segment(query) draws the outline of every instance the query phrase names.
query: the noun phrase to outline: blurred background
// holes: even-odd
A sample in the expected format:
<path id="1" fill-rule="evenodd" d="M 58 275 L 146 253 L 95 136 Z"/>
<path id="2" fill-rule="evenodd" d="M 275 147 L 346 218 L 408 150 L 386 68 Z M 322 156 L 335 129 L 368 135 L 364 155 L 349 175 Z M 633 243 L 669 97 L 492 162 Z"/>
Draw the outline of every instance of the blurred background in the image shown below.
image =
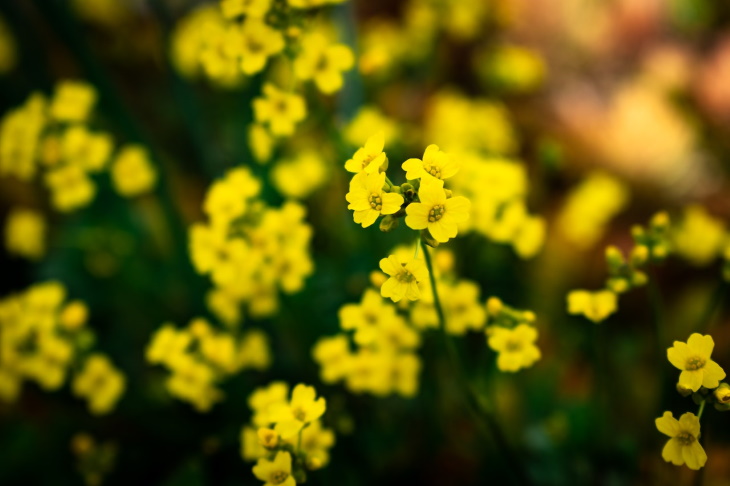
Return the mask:
<path id="1" fill-rule="evenodd" d="M 6 240 L 0 255 L 0 297 L 51 279 L 64 283 L 69 298 L 86 302 L 95 348 L 103 351 L 126 377 L 125 391 L 112 413 L 95 417 L 67 386 L 50 392 L 28 381 L 13 402 L 0 402 L 0 484 L 119 484 L 210 485 L 260 484 L 241 457 L 240 430 L 251 419 L 246 397 L 256 388 L 275 380 L 312 384 L 328 402 L 326 421 L 338 436 L 327 467 L 308 476 L 310 484 L 481 484 L 487 481 L 536 484 L 730 484 L 730 435 L 727 416 L 709 409 L 701 423 L 709 463 L 700 473 L 666 464 L 660 456 L 665 440 L 653 423 L 667 409 L 677 415 L 697 407 L 675 391 L 676 370 L 665 360 L 664 349 L 696 332 L 712 334 L 716 344 L 712 359 L 729 367 L 727 288 L 722 282 L 721 261 L 730 215 L 730 4 L 708 0 L 402 0 L 351 0 L 307 13 L 355 52 L 355 67 L 345 73 L 343 88 L 331 96 L 304 87 L 308 114 L 293 137 L 276 140 L 257 132 L 251 104 L 267 81 L 287 78 L 278 63 L 253 76 L 222 77 L 192 54 L 206 35 L 200 12 L 216 12 L 219 3 L 187 0 L 4 0 L 0 5 L 0 112 L 6 117 L 37 91 L 50 98 L 61 80 L 83 81 L 94 87 L 96 100 L 88 125 L 111 135 L 114 146 L 144 146 L 157 180 L 138 196 L 127 198 L 110 177 L 94 175 L 95 196 L 81 208 L 60 211 L 43 177 L 20 177 L 0 164 L 0 220 Z M 420 385 L 414 397 L 355 394 L 340 384 L 323 384 L 311 350 L 318 339 L 339 333 L 338 311 L 343 304 L 358 302 L 378 264 L 396 245 L 413 242 L 409 231 L 382 232 L 354 224 L 344 198 L 349 180 L 343 163 L 377 130 L 384 130 L 391 171 L 433 142 L 449 152 L 513 163 L 518 173 L 457 183 L 475 201 L 481 191 L 515 190 L 525 211 L 545 222 L 545 236 L 524 241 L 480 226 L 483 215 L 474 215 L 471 229 L 445 246 L 453 255 L 453 273 L 478 284 L 482 304 L 489 295 L 536 314 L 542 360 L 517 374 L 497 372 L 483 333 L 470 333 L 456 341 L 469 376 L 492 398 L 494 413 L 519 462 L 504 461 L 500 444 L 480 432 L 455 389 L 436 333 L 422 335 Z M 189 255 L 188 227 L 206 218 L 202 205 L 209 185 L 235 167 L 247 167 L 261 182 L 260 201 L 273 208 L 295 199 L 305 206 L 313 270 L 299 291 L 279 294 L 271 312 L 246 311 L 241 327 L 264 331 L 271 364 L 233 374 L 219 385 L 226 397 L 205 414 L 169 395 L 163 385 L 165 372 L 144 359 L 150 338 L 165 321 L 184 325 L 197 316 L 216 319 L 208 301 L 211 280 L 197 272 Z M 673 221 L 674 255 L 651 272 L 655 295 L 646 286 L 622 295 L 617 312 L 599 325 L 566 312 L 566 294 L 575 288 L 600 289 L 607 274 L 604 253 L 607 244 L 629 251 L 632 228 L 663 209 Z M 41 250 L 11 242 L 10 220 L 20 208 L 41 217 Z M 78 454 L 79 432 L 93 437 L 102 452 L 90 466 Z"/>

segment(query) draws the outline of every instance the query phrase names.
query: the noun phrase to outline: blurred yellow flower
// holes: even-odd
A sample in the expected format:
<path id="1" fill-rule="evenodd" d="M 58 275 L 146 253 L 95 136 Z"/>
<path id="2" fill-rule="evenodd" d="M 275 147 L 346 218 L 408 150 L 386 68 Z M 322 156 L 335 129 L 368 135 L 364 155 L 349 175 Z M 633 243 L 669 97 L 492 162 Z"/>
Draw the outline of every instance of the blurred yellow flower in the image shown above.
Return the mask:
<path id="1" fill-rule="evenodd" d="M 112 164 L 111 171 L 111 175 L 114 188 L 121 195 L 127 197 L 134 197 L 151 191 L 154 187 L 157 181 L 157 173 L 150 160 L 147 150 L 143 147 L 139 145 L 130 144 L 121 148 Z"/>
<path id="2" fill-rule="evenodd" d="M 707 455 L 699 442 L 700 432 L 700 425 L 699 418 L 690 412 L 684 413 L 679 420 L 675 419 L 670 411 L 665 411 L 663 416 L 655 420 L 656 427 L 662 433 L 670 437 L 662 451 L 662 456 L 664 460 L 678 466 L 685 464 L 691 469 L 698 470 L 704 466 L 707 460 Z"/>
<path id="3" fill-rule="evenodd" d="M 300 122 L 305 119 L 307 112 L 306 105 L 303 97 L 294 93 L 290 93 L 280 90 L 270 83 L 263 85 L 263 97 L 259 97 L 253 100 L 253 108 L 255 116 L 257 122 L 264 125 L 268 125 L 272 134 L 276 136 L 289 136 L 294 134 L 296 125 Z"/>
<path id="4" fill-rule="evenodd" d="M 400 133 L 400 129 L 395 121 L 385 116 L 376 106 L 362 106 L 344 130 L 344 136 L 348 143 L 354 146 L 363 146 L 371 136 L 379 131 L 383 131 L 384 144 L 391 143 L 395 140 Z"/>
<path id="5" fill-rule="evenodd" d="M 269 407 L 269 412 L 270 416 L 276 424 L 275 429 L 283 439 L 287 439 L 299 433 L 305 426 L 321 417 L 325 411 L 326 407 L 326 403 L 323 397 L 316 399 L 316 392 L 314 387 L 299 384 L 293 389 L 291 400 L 288 404 L 275 404 Z"/>
<path id="6" fill-rule="evenodd" d="M 497 366 L 502 371 L 511 372 L 515 372 L 523 368 L 530 367 L 541 358 L 541 353 L 538 347 L 534 344 L 537 339 L 538 333 L 534 327 L 526 324 L 518 324 L 513 330 L 498 326 L 491 326 L 487 328 L 487 339 L 490 348 L 499 353 L 497 360 Z"/>
<path id="7" fill-rule="evenodd" d="M 283 160 L 276 163 L 271 172 L 271 178 L 274 185 L 279 192 L 285 196 L 296 199 L 305 199 L 326 183 L 329 171 L 326 163 L 321 155 L 313 151 L 304 151 L 291 160 Z"/>
<path id="8" fill-rule="evenodd" d="M 294 478 L 291 474 L 292 462 L 291 453 L 284 451 L 278 451 L 272 460 L 261 458 L 253 468 L 253 472 L 256 477 L 265 483 L 265 486 L 295 486 L 296 482 Z"/>
<path id="9" fill-rule="evenodd" d="M 17 63 L 17 47 L 15 39 L 4 18 L 0 16 L 0 74 L 6 74 L 12 71 L 15 67 Z"/>
<path id="10" fill-rule="evenodd" d="M 730 237 L 723 221 L 710 215 L 704 207 L 697 205 L 693 205 L 684 208 L 683 215 L 679 223 L 672 228 L 671 236 L 672 248 L 677 254 L 686 259 L 693 265 L 702 266 L 711 262 L 721 255 L 725 245 L 730 241 Z"/>
<path id="11" fill-rule="evenodd" d="M 253 18 L 249 18 L 242 25 L 239 30 L 235 31 L 235 35 L 232 41 L 237 54 L 240 58 L 240 68 L 244 74 L 251 75 L 263 70 L 269 58 L 283 50 L 285 46 L 284 36 L 279 31 L 267 25 L 261 20 Z"/>
<path id="12" fill-rule="evenodd" d="M 75 395 L 87 399 L 90 412 L 96 415 L 106 414 L 112 411 L 124 390 L 126 381 L 124 376 L 114 367 L 106 356 L 98 354 L 94 354 L 87 358 L 80 373 L 75 378 L 73 382 L 73 391 Z"/>
<path id="13" fill-rule="evenodd" d="M 412 301 L 418 300 L 420 297 L 419 284 L 426 281 L 428 277 L 428 270 L 423 260 L 414 258 L 408 260 L 404 262 L 400 261 L 396 255 L 391 255 L 387 258 L 380 259 L 380 269 L 390 277 L 382 286 L 380 290 L 383 297 L 390 298 L 394 302 L 398 302 L 404 297 Z"/>
<path id="14" fill-rule="evenodd" d="M 725 378 L 726 374 L 718 364 L 710 359 L 711 354 L 714 347 L 714 341 L 711 336 L 693 333 L 686 342 L 675 341 L 672 347 L 667 350 L 667 357 L 671 364 L 681 371 L 678 384 L 683 387 L 696 392 L 702 387 L 711 389 L 718 387 L 721 380 Z"/>
<path id="15" fill-rule="evenodd" d="M 248 18 L 263 18 L 269 10 L 271 6 L 271 0 L 221 0 L 220 5 L 223 16 L 228 19 L 232 19 L 244 15 Z"/>
<path id="16" fill-rule="evenodd" d="M 87 205 L 94 199 L 96 192 L 96 187 L 85 171 L 79 165 L 67 165 L 52 170 L 46 173 L 45 181 L 51 192 L 51 201 L 53 205 L 58 211 L 65 212 L 69 212 L 78 209 Z"/>
<path id="17" fill-rule="evenodd" d="M 73 300 L 75 301 L 68 302 L 59 315 L 59 325 L 66 330 L 72 332 L 78 330 L 86 324 L 88 317 L 88 308 L 85 303 L 79 300 Z"/>
<path id="18" fill-rule="evenodd" d="M 301 51 L 294 63 L 294 70 L 297 77 L 304 81 L 312 79 L 323 94 L 331 94 L 339 90 L 343 84 L 343 72 L 352 68 L 354 64 L 354 56 L 350 48 L 343 44 L 330 44 L 325 36 L 316 32 L 307 36 L 302 40 Z"/>
<path id="19" fill-rule="evenodd" d="M 113 149 L 113 142 L 110 135 L 103 133 L 93 134 L 85 126 L 75 125 L 68 128 L 63 134 L 61 138 L 61 151 L 63 158 L 67 163 L 78 165 L 85 170 L 91 172 L 98 172 L 104 168 L 110 156 Z"/>
<path id="20" fill-rule="evenodd" d="M 84 82 L 67 80 L 60 82 L 56 85 L 55 91 L 49 107 L 50 114 L 55 120 L 65 122 L 81 122 L 86 121 L 97 99 L 97 93 L 93 86 Z"/>
<path id="21" fill-rule="evenodd" d="M 567 297 L 567 305 L 569 314 L 581 314 L 595 323 L 601 322 L 617 310 L 617 297 L 615 293 L 609 290 L 602 290 L 593 292 L 585 290 L 574 290 L 569 293 Z"/>
<path id="22" fill-rule="evenodd" d="M 39 259 L 45 255 L 46 249 L 46 222 L 43 214 L 35 210 L 20 208 L 14 208 L 9 214 L 5 226 L 5 246 L 8 253 L 17 255 L 34 260 Z"/>

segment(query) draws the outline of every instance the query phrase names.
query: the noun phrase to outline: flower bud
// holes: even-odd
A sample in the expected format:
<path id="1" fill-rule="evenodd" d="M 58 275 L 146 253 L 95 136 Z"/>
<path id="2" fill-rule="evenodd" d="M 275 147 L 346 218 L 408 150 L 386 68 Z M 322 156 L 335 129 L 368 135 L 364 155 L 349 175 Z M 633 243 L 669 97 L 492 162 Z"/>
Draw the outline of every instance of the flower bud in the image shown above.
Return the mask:
<path id="1" fill-rule="evenodd" d="M 379 168 L 380 172 L 386 172 L 388 168 L 389 164 L 388 158 L 386 157 L 384 161 Z"/>
<path id="2" fill-rule="evenodd" d="M 730 404 L 730 384 L 722 382 L 715 390 L 714 395 L 715 399 L 720 403 L 725 404 Z"/>
<path id="3" fill-rule="evenodd" d="M 647 246 L 640 244 L 635 246 L 632 250 L 631 255 L 631 261 L 632 265 L 637 266 L 641 266 L 645 264 L 648 259 L 649 255 L 649 250 Z"/>
<path id="4" fill-rule="evenodd" d="M 490 297 L 487 301 L 486 306 L 489 314 L 494 317 L 498 315 L 501 311 L 503 307 L 502 301 L 496 297 Z"/>
<path id="5" fill-rule="evenodd" d="M 653 258 L 660 260 L 662 260 L 666 258 L 668 254 L 668 249 L 666 245 L 662 244 L 657 244 L 652 247 L 651 252 Z"/>
<path id="6" fill-rule="evenodd" d="M 380 271 L 374 270 L 369 275 L 370 282 L 375 288 L 379 289 L 384 284 L 388 277 Z"/>
<path id="7" fill-rule="evenodd" d="M 323 465 L 322 461 L 319 457 L 313 456 L 309 456 L 306 461 L 306 465 L 307 469 L 312 471 L 320 469 Z"/>
<path id="8" fill-rule="evenodd" d="M 527 322 L 530 323 L 534 323 L 536 319 L 536 316 L 534 312 L 530 311 L 524 311 L 522 315 L 523 319 Z"/>
<path id="9" fill-rule="evenodd" d="M 453 193 L 450 189 L 444 189 L 445 194 L 447 199 L 452 197 Z"/>
<path id="10" fill-rule="evenodd" d="M 629 290 L 629 285 L 627 280 L 620 277 L 612 278 L 607 280 L 606 285 L 608 289 L 618 294 L 623 293 Z"/>
<path id="11" fill-rule="evenodd" d="M 631 229 L 631 234 L 635 241 L 639 242 L 645 238 L 646 234 L 645 229 L 640 225 L 634 225 Z"/>
<path id="12" fill-rule="evenodd" d="M 623 256 L 620 250 L 616 246 L 611 245 L 606 248 L 605 255 L 607 263 L 611 269 L 615 269 L 619 268 L 624 265 L 625 261 Z"/>
<path id="13" fill-rule="evenodd" d="M 434 239 L 428 231 L 427 229 L 423 229 L 425 230 L 421 230 L 421 237 L 422 241 L 426 243 L 429 247 L 435 248 L 439 246 L 439 242 Z"/>
<path id="14" fill-rule="evenodd" d="M 82 302 L 77 300 L 68 303 L 61 312 L 59 319 L 59 324 L 67 330 L 72 331 L 78 330 L 80 328 L 86 323 L 88 316 L 88 307 Z"/>
<path id="15" fill-rule="evenodd" d="M 634 271 L 631 277 L 631 284 L 635 287 L 639 287 L 648 284 L 648 277 L 646 273 L 639 271 Z"/>
<path id="16" fill-rule="evenodd" d="M 399 225 L 399 219 L 394 217 L 391 215 L 386 215 L 381 221 L 379 227 L 380 231 L 385 232 L 389 232 L 395 230 Z"/>
<path id="17" fill-rule="evenodd" d="M 650 223 L 650 227 L 655 230 L 662 232 L 668 228 L 670 221 L 668 214 L 664 211 L 657 213 L 651 218 Z"/>
<path id="18" fill-rule="evenodd" d="M 689 388 L 687 388 L 683 386 L 679 383 L 677 383 L 676 388 L 679 394 L 680 393 L 683 397 L 687 397 L 691 395 L 692 395 L 693 391 Z"/>

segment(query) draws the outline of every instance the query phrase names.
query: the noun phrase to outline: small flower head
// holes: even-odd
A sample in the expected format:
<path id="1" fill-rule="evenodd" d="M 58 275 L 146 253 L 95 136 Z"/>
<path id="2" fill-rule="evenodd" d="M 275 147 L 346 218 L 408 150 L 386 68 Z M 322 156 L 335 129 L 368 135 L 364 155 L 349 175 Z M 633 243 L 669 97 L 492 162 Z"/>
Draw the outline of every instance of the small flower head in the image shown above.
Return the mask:
<path id="1" fill-rule="evenodd" d="M 151 162 L 147 151 L 144 147 L 136 145 L 126 145 L 119 153 L 113 163 L 111 169 L 112 180 L 115 190 L 124 197 L 134 197 L 151 191 L 154 187 L 157 181 L 157 173 Z"/>
<path id="2" fill-rule="evenodd" d="M 714 347 L 714 342 L 711 336 L 693 333 L 686 343 L 675 341 L 673 347 L 667 350 L 667 356 L 670 363 L 680 370 L 679 385 L 695 392 L 703 387 L 712 389 L 718 387 L 721 380 L 725 378 L 726 374 L 718 364 L 710 359 L 711 354 Z"/>
<path id="3" fill-rule="evenodd" d="M 316 33 L 304 38 L 302 42 L 302 51 L 295 61 L 294 66 L 295 75 L 302 80 L 313 80 L 321 92 L 325 94 L 333 94 L 341 88 L 344 81 L 342 73 L 352 68 L 354 64 L 354 56 L 350 48 L 343 44 L 330 44 L 324 35 Z"/>
<path id="4" fill-rule="evenodd" d="M 409 204 L 406 209 L 406 223 L 410 228 L 418 230 L 427 229 L 433 238 L 440 243 L 444 243 L 457 235 L 457 225 L 466 221 L 469 217 L 471 202 L 466 198 L 461 196 L 448 198 L 443 186 L 443 181 L 436 179 L 422 181 L 418 194 L 420 202 Z"/>
<path id="5" fill-rule="evenodd" d="M 423 260 L 414 258 L 404 262 L 401 262 L 396 255 L 391 255 L 387 258 L 380 259 L 380 269 L 390 277 L 381 287 L 381 295 L 386 298 L 389 298 L 396 302 L 400 301 L 404 297 L 412 301 L 418 300 L 420 296 L 419 284 L 425 281 L 428 277 L 428 270 Z"/>
<path id="6" fill-rule="evenodd" d="M 302 121 L 306 116 L 306 105 L 304 99 L 299 95 L 283 91 L 276 88 L 273 84 L 267 83 L 263 88 L 263 92 L 264 96 L 254 99 L 253 104 L 253 109 L 257 123 L 268 124 L 271 133 L 276 136 L 289 136 L 294 133 L 296 124 Z"/>
<path id="7" fill-rule="evenodd" d="M 271 429 L 267 428 L 259 428 L 257 432 L 259 443 L 265 448 L 270 450 L 276 448 L 279 443 L 279 436 L 277 432 Z"/>
<path id="8" fill-rule="evenodd" d="M 601 322 L 617 310 L 617 297 L 615 293 L 609 290 L 604 290 L 593 292 L 585 290 L 574 290 L 568 294 L 567 301 L 569 314 L 581 314 L 595 323 Z"/>
<path id="9" fill-rule="evenodd" d="M 350 184 L 350 189 L 346 196 L 346 200 L 350 203 L 347 208 L 354 210 L 353 217 L 355 222 L 362 225 L 363 229 L 373 224 L 380 215 L 394 214 L 400 209 L 404 201 L 403 197 L 399 194 L 384 192 L 383 188 L 385 184 L 385 173 L 376 173 L 368 174 L 363 172 L 355 175 Z"/>
<path id="10" fill-rule="evenodd" d="M 678 466 L 685 464 L 691 469 L 698 470 L 705 465 L 707 458 L 705 451 L 699 443 L 700 429 L 699 418 L 692 413 L 684 413 L 679 420 L 674 418 L 672 413 L 667 411 L 659 418 L 655 420 L 656 427 L 662 433 L 670 437 L 663 449 L 662 456 L 664 460 Z"/>
<path id="11" fill-rule="evenodd" d="M 425 151 L 422 159 L 412 158 L 407 160 L 402 164 L 402 168 L 406 171 L 406 178 L 409 180 L 419 179 L 430 176 L 442 180 L 446 179 L 456 174 L 459 169 L 459 165 L 453 160 L 451 156 L 440 150 L 437 145 L 432 144 L 427 147 Z"/>
<path id="12" fill-rule="evenodd" d="M 515 372 L 523 368 L 530 367 L 541 358 L 541 353 L 538 347 L 534 344 L 538 335 L 537 330 L 533 327 L 526 324 L 520 324 L 512 329 L 496 326 L 492 326 L 487 329 L 488 343 L 491 349 L 499 353 L 497 360 L 497 366 L 502 371 L 511 372 Z"/>
<path id="13" fill-rule="evenodd" d="M 364 146 L 356 151 L 352 158 L 345 163 L 345 169 L 350 172 L 355 173 L 365 172 L 369 174 L 377 171 L 387 160 L 385 152 L 383 152 L 384 146 L 384 133 L 381 131 L 369 137 Z"/>
<path id="14" fill-rule="evenodd" d="M 265 486 L 295 486 L 296 482 L 292 475 L 292 462 L 291 453 L 284 451 L 279 451 L 272 461 L 264 458 L 259 459 L 257 463 L 253 468 L 254 475 L 260 480 L 265 482 Z"/>
<path id="15" fill-rule="evenodd" d="M 283 439 L 287 439 L 295 435 L 308 424 L 322 416 L 326 407 L 326 403 L 323 397 L 316 399 L 316 392 L 314 388 L 303 384 L 299 384 L 293 389 L 291 400 L 288 404 L 276 404 L 271 406 L 269 410 L 270 417 L 276 424 L 275 430 Z"/>
<path id="16" fill-rule="evenodd" d="M 234 36 L 234 42 L 237 53 L 240 57 L 240 67 L 243 73 L 247 75 L 251 75 L 263 70 L 270 56 L 278 53 L 285 48 L 285 42 L 282 34 L 277 30 L 267 25 L 260 19 L 250 18 L 243 23 L 240 29 Z"/>

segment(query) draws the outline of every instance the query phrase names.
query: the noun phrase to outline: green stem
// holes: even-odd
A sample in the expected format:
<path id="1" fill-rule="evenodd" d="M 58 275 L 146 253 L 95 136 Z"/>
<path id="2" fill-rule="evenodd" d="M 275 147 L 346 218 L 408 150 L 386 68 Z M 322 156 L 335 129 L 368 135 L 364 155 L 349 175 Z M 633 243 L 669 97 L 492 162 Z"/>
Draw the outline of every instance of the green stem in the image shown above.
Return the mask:
<path id="1" fill-rule="evenodd" d="M 650 304 L 652 311 L 652 318 L 654 327 L 657 357 L 657 364 L 658 368 L 657 373 L 658 383 L 661 389 L 659 409 L 663 409 L 667 399 L 666 374 L 666 353 L 667 345 L 664 334 L 664 317 L 662 300 L 660 292 L 658 287 L 655 283 L 656 279 L 654 275 L 649 275 L 648 290 Z"/>
<path id="2" fill-rule="evenodd" d="M 491 408 L 484 405 L 483 398 L 478 395 L 464 377 L 460 360 L 453 341 L 448 334 L 446 327 L 446 318 L 439 297 L 431 257 L 427 245 L 421 240 L 424 257 L 429 273 L 429 277 L 433 295 L 434 305 L 439 321 L 439 325 L 443 343 L 457 382 L 462 389 L 471 413 L 478 419 L 494 441 L 498 449 L 504 456 L 508 464 L 508 468 L 515 476 L 516 484 L 530 484 L 525 468 L 511 446 L 500 426 Z"/>
<path id="3" fill-rule="evenodd" d="M 702 401 L 699 407 L 698 414 L 697 413 L 698 420 L 700 420 L 704 411 L 707 400 L 706 399 Z"/>

